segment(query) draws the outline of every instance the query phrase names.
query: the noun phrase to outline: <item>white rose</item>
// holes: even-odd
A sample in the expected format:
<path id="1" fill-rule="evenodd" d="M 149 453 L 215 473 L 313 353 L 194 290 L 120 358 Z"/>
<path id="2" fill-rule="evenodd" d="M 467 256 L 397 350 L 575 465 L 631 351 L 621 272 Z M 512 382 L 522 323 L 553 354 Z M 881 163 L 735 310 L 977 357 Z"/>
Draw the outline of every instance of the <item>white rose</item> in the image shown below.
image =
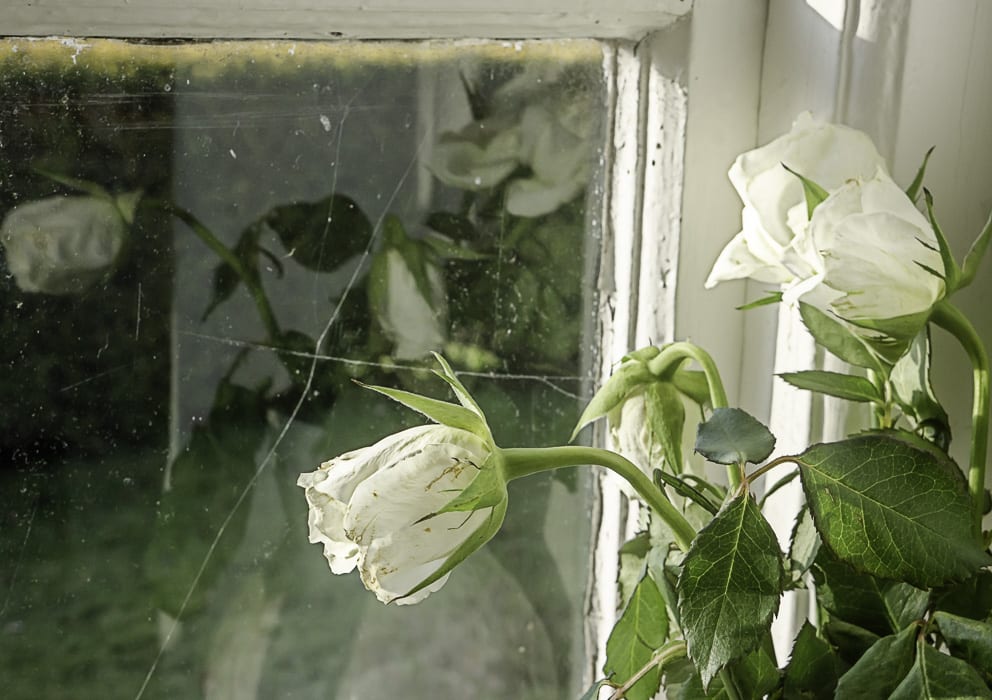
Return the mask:
<path id="1" fill-rule="evenodd" d="M 767 283 L 790 283 L 817 273 L 795 249 L 794 240 L 807 223 L 805 199 L 800 180 L 786 169 L 783 164 L 831 192 L 852 178 L 870 178 L 886 165 L 869 137 L 862 132 L 843 126 L 814 121 L 808 112 L 797 118 L 790 132 L 762 147 L 739 155 L 729 172 L 729 178 L 743 201 L 742 229 L 723 250 L 706 281 L 706 287 L 710 288 L 723 281 L 748 277 Z"/>
<path id="2" fill-rule="evenodd" d="M 916 209 L 904 191 L 880 168 L 872 178 L 856 179 L 843 185 L 817 206 L 808 225 L 794 246 L 816 273 L 785 290 L 784 301 L 802 299 L 863 329 L 875 330 L 899 340 L 911 340 L 923 326 L 934 304 L 944 296 L 944 281 L 924 268 L 943 274 L 944 269 L 935 233 L 927 219 Z"/>
<path id="3" fill-rule="evenodd" d="M 495 449 L 471 432 L 438 424 L 412 428 L 387 437 L 371 446 L 350 452 L 323 463 L 317 471 L 300 475 L 298 485 L 305 488 L 309 508 L 310 542 L 321 543 L 332 572 L 343 575 L 357 566 L 364 584 L 382 603 L 415 604 L 445 584 L 447 573 L 423 587 L 424 582 L 455 561 L 460 561 L 495 533 L 505 513 L 506 502 L 472 511 L 437 513 L 470 484 Z"/>
<path id="4" fill-rule="evenodd" d="M 5 249 L 7 264 L 19 288 L 24 291 L 57 294 L 79 293 L 101 279 L 113 266 L 127 236 L 127 223 L 119 206 L 112 201 L 90 196 L 55 196 L 17 206 L 7 213 L 0 230 L 0 241 Z"/>

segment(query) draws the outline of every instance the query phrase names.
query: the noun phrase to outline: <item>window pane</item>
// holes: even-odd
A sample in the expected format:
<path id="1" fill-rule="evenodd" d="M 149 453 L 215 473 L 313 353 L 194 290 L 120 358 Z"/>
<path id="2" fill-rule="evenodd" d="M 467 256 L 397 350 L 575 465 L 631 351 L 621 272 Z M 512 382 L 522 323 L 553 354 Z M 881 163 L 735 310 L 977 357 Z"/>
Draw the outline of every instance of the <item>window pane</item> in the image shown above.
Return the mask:
<path id="1" fill-rule="evenodd" d="M 296 478 L 332 457 L 424 419 L 352 383 L 352 379 L 448 398 L 429 353 L 444 352 L 486 411 L 501 446 L 534 446 L 567 441 L 592 364 L 593 274 L 596 261 L 605 83 L 600 46 L 591 42 L 500 44 L 132 43 L 9 40 L 0 44 L 1 337 L 0 484 L 0 670 L 7 698 L 112 697 L 304 698 L 401 697 L 567 698 L 578 694 L 584 669 L 583 614 L 590 524 L 588 483 L 573 471 L 511 483 L 510 510 L 498 537 L 456 569 L 443 589 L 416 606 L 383 605 L 352 575 L 335 577 L 307 535 L 306 504 Z"/>

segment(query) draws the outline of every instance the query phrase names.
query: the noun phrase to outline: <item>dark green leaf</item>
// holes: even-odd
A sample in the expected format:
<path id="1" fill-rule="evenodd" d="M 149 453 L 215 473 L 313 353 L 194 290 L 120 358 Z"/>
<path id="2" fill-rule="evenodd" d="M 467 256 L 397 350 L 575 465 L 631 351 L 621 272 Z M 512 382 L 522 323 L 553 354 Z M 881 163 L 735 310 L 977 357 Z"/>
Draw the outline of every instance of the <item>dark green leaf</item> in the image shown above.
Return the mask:
<path id="1" fill-rule="evenodd" d="M 646 575 L 642 578 L 623 613 L 611 632 L 606 645 L 607 656 L 604 671 L 615 683 L 622 684 L 643 668 L 652 658 L 655 652 L 665 644 L 668 634 L 668 619 L 664 600 L 652 578 Z M 628 690 L 626 696 L 631 700 L 649 700 L 657 692 L 662 674 L 656 666 Z"/>
<path id="2" fill-rule="evenodd" d="M 881 636 L 897 632 L 909 624 L 922 618 L 929 604 L 929 593 L 904 582 L 880 579 L 865 573 L 858 572 L 837 559 L 829 550 L 821 549 L 817 555 L 814 571 L 819 602 L 832 616 L 857 625 Z"/>
<path id="3" fill-rule="evenodd" d="M 967 253 L 963 262 L 962 273 L 958 285 L 958 289 L 970 284 L 976 275 L 980 264 L 992 239 L 992 213 L 985 226 Z"/>
<path id="4" fill-rule="evenodd" d="M 992 698 L 992 693 L 972 667 L 963 661 L 939 652 L 921 639 L 918 643 L 917 656 L 912 668 L 900 684 L 889 696 L 890 700 L 933 700 L 944 699 L 948 700 Z"/>
<path id="5" fill-rule="evenodd" d="M 782 301 L 782 292 L 773 292 L 766 296 L 735 308 L 738 310 L 750 310 L 761 307 L 778 303 Z"/>
<path id="6" fill-rule="evenodd" d="M 933 208 L 933 196 L 925 187 L 924 192 L 927 214 L 936 237 L 941 258 L 944 269 L 944 277 L 947 287 L 947 293 L 952 292 L 958 288 L 962 275 L 961 270 L 953 256 L 950 246 L 936 219 Z"/>
<path id="7" fill-rule="evenodd" d="M 709 419 L 700 424 L 694 449 L 709 460 L 721 464 L 735 464 L 747 462 L 758 463 L 766 459 L 774 449 L 775 439 L 769 430 L 759 421 L 741 409 L 733 408 L 719 408 L 714 410 Z"/>
<path id="8" fill-rule="evenodd" d="M 992 624 L 955 615 L 938 610 L 933 617 L 952 655 L 968 662 L 981 673 L 986 683 L 992 683 Z"/>
<path id="9" fill-rule="evenodd" d="M 667 665 L 664 671 L 665 700 L 726 700 L 728 696 L 724 689 L 720 677 L 715 678 L 708 688 L 708 692 L 703 690 L 699 675 L 691 661 L 684 658 Z"/>
<path id="10" fill-rule="evenodd" d="M 884 399 L 876 387 L 869 381 L 862 377 L 827 371 L 817 370 L 806 370 L 779 374 L 782 379 L 791 385 L 801 389 L 820 393 L 856 402 L 869 402 L 882 403 Z"/>
<path id="11" fill-rule="evenodd" d="M 924 589 L 954 579 L 962 580 L 990 561 L 972 534 L 969 495 L 961 472 L 944 454 L 914 436 L 879 433 L 859 436 L 842 442 L 814 445 L 795 459 L 800 466 L 804 490 L 822 539 L 834 554 L 857 569 L 885 578 L 904 580 Z"/>
<path id="12" fill-rule="evenodd" d="M 615 408 L 634 391 L 646 384 L 655 380 L 645 364 L 637 361 L 623 363 L 617 370 L 595 394 L 581 415 L 571 437 L 573 441 L 584 426 L 606 415 Z"/>
<path id="13" fill-rule="evenodd" d="M 373 232 L 372 225 L 354 200 L 342 195 L 332 195 L 316 202 L 285 205 L 274 208 L 265 216 L 265 222 L 279 237 L 289 256 L 308 269 L 323 271 L 332 271 L 353 256 L 362 253 L 367 249 Z"/>
<path id="14" fill-rule="evenodd" d="M 843 661 L 850 666 L 855 663 L 881 638 L 877 634 L 856 625 L 851 624 L 839 619 L 831 618 L 821 624 L 821 630 L 824 636 L 835 649 Z"/>
<path id="15" fill-rule="evenodd" d="M 783 700 L 828 700 L 832 698 L 839 679 L 841 666 L 839 658 L 827 642 L 818 637 L 816 630 L 809 622 L 804 622 L 794 642 L 790 659 L 785 671 L 783 690 Z"/>
<path id="16" fill-rule="evenodd" d="M 937 597 L 936 607 L 941 610 L 972 619 L 985 619 L 992 622 L 992 571 L 983 570 L 960 584 L 955 585 L 941 592 Z"/>
<path id="17" fill-rule="evenodd" d="M 929 159 L 934 151 L 934 147 L 930 147 L 927 151 L 921 164 L 911 184 L 906 190 L 907 197 L 915 203 L 919 196 Z"/>
<path id="18" fill-rule="evenodd" d="M 767 633 L 772 618 L 778 608 L 782 588 L 783 572 L 776 536 L 749 495 L 741 495 L 729 501 L 712 521 L 698 533 L 685 559 L 678 581 L 679 613 L 690 656 L 699 671 L 705 688 L 725 664 L 756 650 Z"/>
<path id="19" fill-rule="evenodd" d="M 881 638 L 867 650 L 864 654 L 839 680 L 835 697 L 839 700 L 862 700 L 866 698 L 887 698 L 892 691 L 896 689 L 913 666 L 915 641 L 919 628 L 915 625 L 911 625 L 898 633 Z"/>
<path id="20" fill-rule="evenodd" d="M 634 537 L 623 544 L 619 550 L 621 554 L 630 554 L 642 558 L 646 556 L 651 546 L 649 533 L 644 531 L 639 533 Z"/>
<path id="21" fill-rule="evenodd" d="M 682 454 L 682 440 L 685 417 L 685 410 L 680 393 L 670 382 L 655 381 L 647 385 L 644 390 L 644 397 L 647 423 L 653 437 L 661 447 L 669 472 L 680 473 L 683 467 Z"/>
<path id="22" fill-rule="evenodd" d="M 235 553 L 246 526 L 248 508 L 238 506 L 255 473 L 255 455 L 265 436 L 265 403 L 260 393 L 224 381 L 219 386 L 213 407 L 206 421 L 194 427 L 188 443 L 170 466 L 171 486 L 162 496 L 150 545 L 145 558 L 146 574 L 152 585 L 155 605 L 176 618 L 182 610 L 189 615 L 203 604 L 211 586 L 225 570 Z"/>
<path id="23" fill-rule="evenodd" d="M 814 211 L 817 206 L 828 198 L 829 194 L 826 190 L 816 183 L 792 169 L 787 165 L 783 163 L 783 167 L 789 172 L 801 180 L 807 207 L 807 216 L 811 219 Z"/>
<path id="24" fill-rule="evenodd" d="M 848 363 L 884 374 L 884 366 L 876 355 L 861 338 L 854 334 L 850 328 L 812 305 L 804 302 L 799 302 L 800 314 L 804 324 L 819 344 L 834 355 Z"/>
<path id="25" fill-rule="evenodd" d="M 758 650 L 730 664 L 728 670 L 737 689 L 739 696 L 748 700 L 761 700 L 769 695 L 779 684 L 782 678 L 774 657 L 774 650 L 770 634 Z"/>

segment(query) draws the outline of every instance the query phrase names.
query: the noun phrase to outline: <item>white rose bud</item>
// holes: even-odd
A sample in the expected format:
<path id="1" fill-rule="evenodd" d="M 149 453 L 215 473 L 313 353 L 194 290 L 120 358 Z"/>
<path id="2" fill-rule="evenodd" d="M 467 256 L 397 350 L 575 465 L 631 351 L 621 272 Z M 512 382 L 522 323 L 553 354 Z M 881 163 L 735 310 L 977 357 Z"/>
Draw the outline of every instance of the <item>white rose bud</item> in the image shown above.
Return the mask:
<path id="1" fill-rule="evenodd" d="M 869 137 L 864 133 L 845 126 L 814 121 L 808 112 L 797 118 L 790 132 L 759 148 L 740 155 L 729 170 L 729 178 L 743 201 L 742 229 L 722 251 L 706 282 L 708 289 L 723 281 L 750 277 L 761 282 L 780 284 L 807 278 L 816 272 L 795 250 L 793 243 L 807 223 L 806 205 L 802 184 L 783 164 L 831 192 L 853 178 L 869 178 L 886 165 Z"/>
<path id="2" fill-rule="evenodd" d="M 27 292 L 40 292 L 50 294 L 72 294 L 81 292 L 100 280 L 113 266 L 127 237 L 128 223 L 117 204 L 110 200 L 89 196 L 55 196 L 14 207 L 6 216 L 0 229 L 0 241 L 5 249 L 7 264 L 19 288 Z"/>
<path id="3" fill-rule="evenodd" d="M 910 340 L 921 330 L 934 304 L 944 296 L 945 282 L 924 268 L 943 274 L 944 269 L 934 230 L 902 190 L 882 169 L 869 179 L 855 179 L 843 185 L 817 206 L 804 233 L 796 242 L 796 248 L 816 273 L 785 291 L 784 300 L 789 301 L 799 298 L 860 327 L 875 330 L 900 340 Z"/>
<path id="4" fill-rule="evenodd" d="M 405 430 L 387 437 L 373 445 L 341 455 L 322 464 L 317 471 L 300 475 L 298 485 L 305 488 L 309 509 L 310 542 L 322 544 L 332 572 L 342 575 L 358 567 L 364 585 L 384 603 L 415 604 L 445 584 L 449 569 L 489 539 L 498 529 L 504 516 L 507 501 L 470 511 L 440 512 L 475 479 L 495 448 L 469 431 L 440 425 L 428 425 Z"/>

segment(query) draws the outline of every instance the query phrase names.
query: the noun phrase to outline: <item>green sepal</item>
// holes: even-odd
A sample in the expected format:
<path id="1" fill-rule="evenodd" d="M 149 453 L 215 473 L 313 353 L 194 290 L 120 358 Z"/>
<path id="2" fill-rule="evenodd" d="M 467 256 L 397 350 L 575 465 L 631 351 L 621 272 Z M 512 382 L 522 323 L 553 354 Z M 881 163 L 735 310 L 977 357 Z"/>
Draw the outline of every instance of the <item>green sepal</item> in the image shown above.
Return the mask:
<path id="1" fill-rule="evenodd" d="M 933 208 L 933 198 L 928 189 L 923 189 L 928 217 L 936 237 L 939 251 L 944 268 L 944 278 L 946 286 L 946 293 L 949 294 L 959 287 L 962 273 L 954 257 L 948 242 L 936 219 Z"/>
<path id="2" fill-rule="evenodd" d="M 914 660 L 914 645 L 919 627 L 913 623 L 896 634 L 883 637 L 873 644 L 849 670 L 840 677 L 837 685 L 835 697 L 839 700 L 861 700 L 868 697 L 886 698 L 896 689 L 913 666 Z"/>
<path id="3" fill-rule="evenodd" d="M 915 203 L 917 202 L 922 185 L 929 160 L 935 148 L 933 145 L 926 152 L 923 160 L 911 184 L 905 191 L 908 198 Z"/>
<path id="4" fill-rule="evenodd" d="M 783 167 L 790 173 L 798 178 L 802 183 L 807 210 L 808 218 L 812 218 L 815 208 L 829 197 L 829 193 L 821 186 L 792 169 L 783 163 Z"/>
<path id="5" fill-rule="evenodd" d="M 617 407 L 633 392 L 648 382 L 656 381 L 655 377 L 651 374 L 646 365 L 639 361 L 623 363 L 595 394 L 582 413 L 569 440 L 574 441 L 580 431 L 588 424 L 604 416 Z"/>
<path id="6" fill-rule="evenodd" d="M 656 651 L 663 647 L 668 637 L 669 624 L 665 601 L 653 579 L 648 575 L 643 575 L 624 611 L 615 625 L 607 641 L 606 648 L 607 656 L 603 671 L 618 683 L 624 683 L 651 661 Z M 631 700 L 649 700 L 654 697 L 660 685 L 661 671 L 656 665 L 628 690 L 625 697 Z"/>
<path id="7" fill-rule="evenodd" d="M 658 381 L 648 384 L 644 390 L 644 396 L 647 426 L 660 444 L 664 458 L 670 471 L 679 474 L 683 470 L 682 440 L 685 417 L 685 409 L 679 392 L 671 383 Z"/>
<path id="8" fill-rule="evenodd" d="M 432 353 L 442 370 L 434 370 L 434 374 L 438 376 L 451 386 L 460 404 L 464 407 L 477 415 L 485 427 L 486 433 L 490 442 L 492 443 L 491 432 L 484 414 L 479 405 L 457 377 L 450 365 L 441 354 L 434 352 Z"/>
<path id="9" fill-rule="evenodd" d="M 719 511 L 719 505 L 714 503 L 701 491 L 697 489 L 686 481 L 679 475 L 670 474 L 660 469 L 654 469 L 653 476 L 656 484 L 661 490 L 666 485 L 670 487 L 679 495 L 690 500 L 698 505 L 714 516 Z"/>
<path id="10" fill-rule="evenodd" d="M 884 399 L 877 387 L 868 380 L 862 377 L 821 370 L 806 370 L 802 371 L 782 373 L 778 376 L 794 387 L 856 402 L 866 402 L 883 403 Z"/>
<path id="11" fill-rule="evenodd" d="M 969 285 L 974 279 L 977 273 L 978 268 L 992 239 L 992 213 L 985 226 L 969 250 L 964 259 L 960 278 L 956 290 Z"/>
<path id="12" fill-rule="evenodd" d="M 885 319 L 858 319 L 849 321 L 852 325 L 872 332 L 874 337 L 865 338 L 865 342 L 891 365 L 898 361 L 907 351 L 914 338 L 924 328 L 930 317 L 932 309 L 919 312 Z"/>
<path id="13" fill-rule="evenodd" d="M 800 467 L 804 492 L 823 542 L 838 558 L 859 570 L 880 577 L 906 581 L 922 589 L 968 576 L 992 561 L 972 535 L 970 503 L 967 485 L 959 468 L 933 445 L 909 433 L 890 431 L 862 435 L 839 442 L 814 445 L 793 459 Z"/>
<path id="14" fill-rule="evenodd" d="M 942 611 L 938 611 L 932 616 L 951 654 L 969 663 L 981 673 L 986 683 L 992 684 L 992 623 L 966 618 Z"/>
<path id="15" fill-rule="evenodd" d="M 916 700 L 920 698 L 927 700 L 967 698 L 973 700 L 984 698 L 992 698 L 992 693 L 972 666 L 961 660 L 937 651 L 922 638 L 917 641 L 916 659 L 911 669 L 899 685 L 889 696 L 889 700 Z"/>
<path id="16" fill-rule="evenodd" d="M 734 308 L 735 310 L 742 311 L 750 310 L 778 303 L 782 301 L 783 293 L 779 291 L 780 292 L 771 292 L 766 296 L 740 306 Z"/>
<path id="17" fill-rule="evenodd" d="M 917 432 L 946 452 L 950 443 L 951 435 L 948 415 L 935 397 L 932 387 L 930 372 L 931 354 L 929 332 L 925 327 L 914 339 L 907 352 L 893 367 L 889 378 L 894 391 L 894 397 L 905 412 L 915 420 Z"/>
<path id="18" fill-rule="evenodd" d="M 478 473 L 462 492 L 438 511 L 430 516 L 443 513 L 472 511 L 495 506 L 507 499 L 506 481 L 499 464 L 498 451 L 492 453 L 482 465 L 478 465 Z"/>
<path id="19" fill-rule="evenodd" d="M 477 414 L 459 405 L 424 396 L 403 390 L 380 386 L 363 384 L 355 380 L 359 385 L 384 395 L 422 414 L 428 418 L 440 424 L 450 427 L 468 431 L 489 442 L 492 440 L 489 430 L 483 419 Z"/>
<path id="20" fill-rule="evenodd" d="M 871 348 L 847 326 L 809 303 L 800 301 L 799 305 L 800 315 L 804 324 L 819 344 L 838 358 L 850 364 L 872 370 L 883 375 L 887 374 L 886 367 Z"/>
<path id="21" fill-rule="evenodd" d="M 716 408 L 708 419 L 699 426 L 694 450 L 710 461 L 725 465 L 763 462 L 774 450 L 775 438 L 765 425 L 749 414 L 739 408 Z"/>
<path id="22" fill-rule="evenodd" d="M 697 370 L 688 370 L 680 368 L 671 376 L 671 383 L 684 395 L 701 407 L 708 405 L 711 401 L 709 384 L 704 372 Z"/>
<path id="23" fill-rule="evenodd" d="M 480 548 L 498 532 L 502 525 L 507 509 L 508 499 L 504 499 L 494 506 L 485 521 L 467 538 L 458 547 L 437 570 L 406 593 L 393 601 L 410 596 L 439 580 L 474 552 Z"/>

